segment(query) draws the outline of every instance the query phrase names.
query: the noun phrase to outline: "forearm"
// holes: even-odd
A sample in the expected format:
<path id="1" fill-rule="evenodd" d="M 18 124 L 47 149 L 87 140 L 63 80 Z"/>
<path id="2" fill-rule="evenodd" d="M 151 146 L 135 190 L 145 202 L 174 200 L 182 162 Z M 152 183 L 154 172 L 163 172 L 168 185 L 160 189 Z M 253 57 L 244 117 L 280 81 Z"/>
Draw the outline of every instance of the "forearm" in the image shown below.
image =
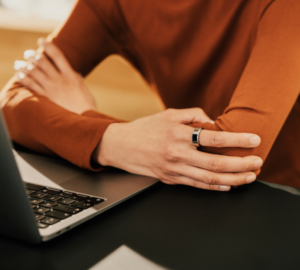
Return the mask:
<path id="1" fill-rule="evenodd" d="M 98 144 L 106 129 L 109 125 L 117 120 L 101 114 L 97 113 L 98 117 L 94 118 L 83 115 L 79 115 L 68 111 L 58 106 L 46 98 L 35 94 L 15 83 L 12 85 L 8 84 L 1 94 L 1 105 L 8 127 L 12 140 L 37 152 L 41 153 L 58 155 L 82 168 L 90 169 L 94 169 L 91 164 L 91 159 L 92 153 Z"/>
<path id="2" fill-rule="evenodd" d="M 299 90 L 300 81 L 299 77 L 300 71 L 300 37 L 298 33 L 300 25 L 299 15 L 300 7 L 299 1 L 290 0 L 290 1 L 277 0 L 272 3 L 261 19 L 258 27 L 256 41 L 251 53 L 250 57 L 230 102 L 223 115 L 219 116 L 214 125 L 207 123 L 202 126 L 207 129 L 238 132 L 248 132 L 256 134 L 261 137 L 261 143 L 258 148 L 250 149 L 243 149 L 239 148 L 227 149 L 203 148 L 205 151 L 227 155 L 233 155 L 244 156 L 252 154 L 257 155 L 265 160 L 299 95 Z"/>

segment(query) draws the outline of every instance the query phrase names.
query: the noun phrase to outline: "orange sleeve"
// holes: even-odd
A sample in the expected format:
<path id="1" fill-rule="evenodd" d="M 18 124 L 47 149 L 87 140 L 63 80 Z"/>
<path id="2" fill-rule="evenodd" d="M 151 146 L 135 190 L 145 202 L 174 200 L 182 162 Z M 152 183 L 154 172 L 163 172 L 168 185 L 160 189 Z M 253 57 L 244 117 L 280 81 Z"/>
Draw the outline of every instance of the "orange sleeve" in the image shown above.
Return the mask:
<path id="1" fill-rule="evenodd" d="M 89 111 L 79 115 L 66 110 L 58 106 L 46 98 L 33 93 L 12 79 L 1 92 L 1 106 L 3 110 L 12 140 L 28 148 L 38 152 L 47 154 L 58 155 L 83 168 L 89 169 L 93 169 L 91 163 L 91 156 L 93 151 L 96 147 L 109 124 L 119 121 L 115 119 L 97 112 Z M 84 75 L 88 74 L 99 62 L 112 53 L 117 53 L 118 49 L 116 43 L 106 27 L 101 20 L 88 5 L 85 1 L 78 1 L 75 6 L 68 20 L 63 24 L 61 28 L 54 32 L 50 37 L 53 41 L 63 52 L 75 70 Z"/>
<path id="2" fill-rule="evenodd" d="M 247 64 L 242 75 L 229 104 L 222 115 L 218 117 L 214 124 L 207 123 L 202 125 L 205 129 L 237 132 L 247 132 L 257 134 L 261 137 L 262 141 L 260 146 L 254 149 L 228 148 L 222 149 L 203 147 L 204 151 L 221 154 L 235 156 L 257 155 L 261 157 L 265 160 L 274 142 L 298 97 L 300 88 L 300 35 L 299 31 L 300 27 L 300 2 L 297 0 L 275 0 L 268 8 L 263 15 L 258 26 L 256 41 Z"/>

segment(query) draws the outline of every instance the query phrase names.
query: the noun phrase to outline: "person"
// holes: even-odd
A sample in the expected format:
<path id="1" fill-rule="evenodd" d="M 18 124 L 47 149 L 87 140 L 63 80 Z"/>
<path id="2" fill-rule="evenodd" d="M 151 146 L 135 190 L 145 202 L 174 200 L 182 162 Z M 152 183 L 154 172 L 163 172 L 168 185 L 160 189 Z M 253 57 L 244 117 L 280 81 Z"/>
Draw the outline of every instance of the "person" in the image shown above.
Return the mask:
<path id="1" fill-rule="evenodd" d="M 1 94 L 1 104 L 13 140 L 38 152 L 58 155 L 83 168 L 99 170 L 104 166 L 112 166 L 136 173 L 156 177 L 167 184 L 184 184 L 211 190 L 229 190 L 233 186 L 253 182 L 264 160 L 261 175 L 262 180 L 300 187 L 299 175 L 298 140 L 300 130 L 295 124 L 299 117 L 299 80 L 297 75 L 300 67 L 298 55 L 300 40 L 298 36 L 300 3 L 295 0 L 240 0 L 215 2 L 200 0 L 162 2 L 157 0 L 132 2 L 127 0 L 109 1 L 78 0 L 67 22 L 44 41 L 40 40 L 40 49 L 28 57 L 28 64 L 7 85 Z M 79 74 L 85 76 L 99 63 L 111 54 L 119 54 L 128 60 L 148 81 L 154 90 L 158 92 L 167 108 L 175 108 L 127 123 L 99 113 Z M 200 148 L 192 144 L 191 136 L 195 127 L 204 128 L 200 134 Z"/>

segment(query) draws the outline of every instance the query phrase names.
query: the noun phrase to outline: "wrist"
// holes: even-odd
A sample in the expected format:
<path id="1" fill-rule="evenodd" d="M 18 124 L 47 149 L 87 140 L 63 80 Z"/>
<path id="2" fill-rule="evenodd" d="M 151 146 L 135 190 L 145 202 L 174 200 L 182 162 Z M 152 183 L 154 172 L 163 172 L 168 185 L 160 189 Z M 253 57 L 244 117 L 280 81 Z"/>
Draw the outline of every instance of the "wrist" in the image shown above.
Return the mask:
<path id="1" fill-rule="evenodd" d="M 115 135 L 113 134 L 117 134 L 117 130 L 120 123 L 113 123 L 108 126 L 103 135 L 97 146 L 93 152 L 92 155 L 92 161 L 100 165 L 105 166 L 113 166 L 113 159 L 111 158 L 112 154 L 111 156 L 112 151 L 114 151 L 112 143 L 114 141 Z"/>

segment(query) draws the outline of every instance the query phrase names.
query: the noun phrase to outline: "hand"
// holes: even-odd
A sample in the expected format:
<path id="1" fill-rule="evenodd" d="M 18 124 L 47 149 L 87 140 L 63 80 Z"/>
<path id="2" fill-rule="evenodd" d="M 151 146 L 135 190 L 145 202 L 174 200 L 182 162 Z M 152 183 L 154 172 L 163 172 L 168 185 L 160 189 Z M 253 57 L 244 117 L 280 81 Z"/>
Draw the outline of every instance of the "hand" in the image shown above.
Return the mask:
<path id="1" fill-rule="evenodd" d="M 236 157 L 217 155 L 201 152 L 193 145 L 191 140 L 193 128 L 186 125 L 195 122 L 206 122 L 210 120 L 201 109 L 197 108 L 178 110 L 170 109 L 157 114 L 139 119 L 129 123 L 115 123 L 110 125 L 105 132 L 103 138 L 94 152 L 93 159 L 102 165 L 116 167 L 134 173 L 154 177 L 159 179 L 163 182 L 169 184 L 182 184 L 204 189 L 226 191 L 230 190 L 231 186 L 237 186 L 252 182 L 256 179 L 256 174 L 251 170 L 256 170 L 262 166 L 262 159 L 256 156 Z M 202 130 L 200 134 L 200 143 L 202 146 L 223 147 L 235 147 L 252 148 L 260 145 L 260 137 L 253 134 L 221 132 Z"/>
<path id="2" fill-rule="evenodd" d="M 96 104 L 88 89 L 84 83 L 81 75 L 74 71 L 63 54 L 57 46 L 50 42 L 40 39 L 39 44 L 42 49 L 41 54 L 32 50 L 25 52 L 24 57 L 27 61 L 15 61 L 15 67 L 18 71 L 17 76 L 19 82 L 30 90 L 38 94 L 46 97 L 58 105 L 72 112 L 80 114 L 88 110 L 97 110 Z"/>

